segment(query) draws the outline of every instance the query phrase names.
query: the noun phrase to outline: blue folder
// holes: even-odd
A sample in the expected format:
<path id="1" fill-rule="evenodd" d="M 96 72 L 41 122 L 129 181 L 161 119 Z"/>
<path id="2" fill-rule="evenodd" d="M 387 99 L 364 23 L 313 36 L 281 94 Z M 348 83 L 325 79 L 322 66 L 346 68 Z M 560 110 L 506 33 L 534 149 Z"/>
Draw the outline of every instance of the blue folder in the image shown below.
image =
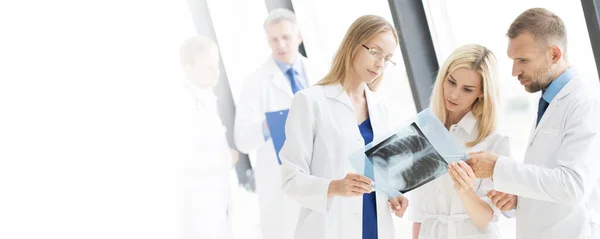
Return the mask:
<path id="1" fill-rule="evenodd" d="M 281 165 L 281 161 L 279 157 L 279 153 L 284 143 L 286 138 L 285 133 L 285 124 L 288 114 L 289 110 L 287 109 L 285 110 L 269 112 L 265 113 L 267 123 L 270 133 L 279 165 Z"/>

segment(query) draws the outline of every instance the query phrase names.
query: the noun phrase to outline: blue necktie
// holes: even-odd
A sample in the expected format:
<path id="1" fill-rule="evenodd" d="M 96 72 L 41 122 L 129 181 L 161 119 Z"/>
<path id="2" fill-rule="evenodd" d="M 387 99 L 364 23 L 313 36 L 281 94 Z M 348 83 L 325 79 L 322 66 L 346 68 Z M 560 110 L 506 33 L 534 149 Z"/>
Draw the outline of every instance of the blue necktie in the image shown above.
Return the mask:
<path id="1" fill-rule="evenodd" d="M 537 119 L 536 124 L 536 128 L 539 123 L 542 117 L 549 105 L 548 101 L 547 103 L 543 98 L 540 98 L 538 106 Z"/>
<path id="2" fill-rule="evenodd" d="M 290 68 L 286 73 L 286 75 L 289 81 L 290 81 L 291 87 L 293 93 L 294 95 L 297 91 L 302 90 L 302 86 L 298 80 L 295 73 L 297 72 L 292 68 Z"/>

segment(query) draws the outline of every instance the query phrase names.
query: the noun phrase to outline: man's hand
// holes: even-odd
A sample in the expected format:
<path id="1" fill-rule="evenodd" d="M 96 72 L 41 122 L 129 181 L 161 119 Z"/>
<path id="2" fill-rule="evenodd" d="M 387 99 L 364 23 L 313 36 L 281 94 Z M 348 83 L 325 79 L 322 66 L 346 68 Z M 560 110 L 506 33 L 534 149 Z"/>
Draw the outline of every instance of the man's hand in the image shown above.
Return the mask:
<path id="1" fill-rule="evenodd" d="M 516 208 L 518 200 L 516 196 L 514 195 L 501 192 L 494 190 L 490 190 L 487 195 L 490 198 L 494 205 L 502 211 L 510 211 Z"/>
<path id="2" fill-rule="evenodd" d="M 405 196 L 401 195 L 398 196 L 393 198 L 388 199 L 390 207 L 396 216 L 400 217 L 404 217 L 403 216 L 408 206 L 408 200 Z"/>
<path id="3" fill-rule="evenodd" d="M 498 157 L 486 151 L 477 152 L 469 153 L 470 159 L 466 161 L 468 165 L 472 168 L 477 178 L 488 178 L 492 176 L 496 162 L 498 159 Z"/>

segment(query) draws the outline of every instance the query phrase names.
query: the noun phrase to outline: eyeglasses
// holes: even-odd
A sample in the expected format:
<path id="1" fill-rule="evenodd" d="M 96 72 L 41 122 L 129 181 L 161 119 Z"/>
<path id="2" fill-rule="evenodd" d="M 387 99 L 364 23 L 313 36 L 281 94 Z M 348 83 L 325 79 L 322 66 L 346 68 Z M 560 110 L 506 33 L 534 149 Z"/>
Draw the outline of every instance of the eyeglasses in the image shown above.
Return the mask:
<path id="1" fill-rule="evenodd" d="M 396 63 L 390 59 L 382 55 L 382 53 L 378 52 L 376 49 L 370 48 L 363 44 L 362 45 L 363 47 L 368 50 L 372 57 L 378 60 L 384 59 L 384 66 L 388 66 L 388 63 L 391 63 L 392 67 L 396 66 Z"/>

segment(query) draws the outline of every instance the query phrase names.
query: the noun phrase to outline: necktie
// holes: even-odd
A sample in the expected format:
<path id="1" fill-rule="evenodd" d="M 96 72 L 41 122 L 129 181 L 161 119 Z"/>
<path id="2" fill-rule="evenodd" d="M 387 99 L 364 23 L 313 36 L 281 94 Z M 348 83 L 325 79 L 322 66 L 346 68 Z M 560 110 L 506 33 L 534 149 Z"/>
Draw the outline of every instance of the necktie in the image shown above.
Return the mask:
<path id="1" fill-rule="evenodd" d="M 286 75 L 289 81 L 290 81 L 291 87 L 293 93 L 294 95 L 297 91 L 302 90 L 302 86 L 298 80 L 297 76 L 296 75 L 296 71 L 292 68 L 291 68 L 286 71 Z"/>
<path id="2" fill-rule="evenodd" d="M 536 124 L 536 128 L 539 123 L 548 106 L 549 106 L 549 103 L 547 102 L 542 98 L 540 98 L 538 106 L 537 119 Z"/>

